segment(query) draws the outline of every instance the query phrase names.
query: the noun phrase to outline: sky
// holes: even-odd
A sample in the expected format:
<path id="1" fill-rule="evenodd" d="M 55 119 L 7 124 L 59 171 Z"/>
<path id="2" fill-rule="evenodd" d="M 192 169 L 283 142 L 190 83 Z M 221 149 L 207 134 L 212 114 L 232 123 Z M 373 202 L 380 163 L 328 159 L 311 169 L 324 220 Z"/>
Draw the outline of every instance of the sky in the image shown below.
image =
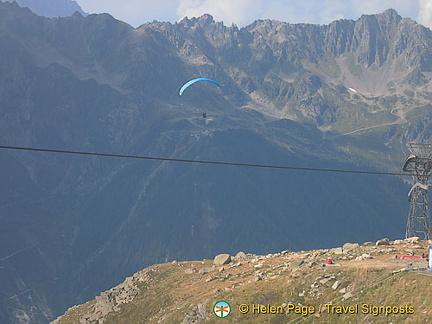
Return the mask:
<path id="1" fill-rule="evenodd" d="M 306 23 L 327 24 L 336 19 L 357 19 L 363 14 L 377 14 L 389 8 L 396 9 L 402 17 L 408 17 L 432 29 L 432 0 L 121 0 L 75 0 L 86 13 L 109 13 L 117 19 L 124 21 L 135 27 L 152 20 L 175 22 L 185 17 L 198 17 L 206 13 L 212 15 L 216 21 L 223 21 L 225 25 L 229 26 L 234 23 L 239 27 L 243 27 L 258 19 L 273 19 L 291 23 Z"/>

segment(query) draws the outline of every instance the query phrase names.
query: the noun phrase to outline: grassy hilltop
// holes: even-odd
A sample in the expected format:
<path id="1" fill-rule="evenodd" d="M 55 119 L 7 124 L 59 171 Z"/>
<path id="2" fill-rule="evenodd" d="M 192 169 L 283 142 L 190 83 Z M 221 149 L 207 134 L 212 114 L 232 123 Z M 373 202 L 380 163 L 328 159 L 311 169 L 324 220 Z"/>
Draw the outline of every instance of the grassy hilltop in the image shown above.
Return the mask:
<path id="1" fill-rule="evenodd" d="M 188 323 L 233 323 L 380 323 L 431 323 L 432 273 L 423 269 L 428 266 L 426 259 L 400 259 L 397 255 L 410 255 L 421 256 L 432 242 L 406 239 L 387 242 L 382 240 L 375 243 L 367 242 L 362 245 L 346 243 L 343 247 L 334 249 L 293 252 L 288 251 L 262 256 L 249 254 L 234 256 L 228 264 L 216 266 L 212 260 L 176 262 L 154 265 L 138 272 L 118 286 L 103 293 L 95 299 L 79 306 L 74 306 L 54 322 L 58 324 L 87 323 Z M 227 301 L 232 308 L 228 318 L 220 319 L 213 313 L 213 306 L 218 301 Z M 330 256 L 335 264 L 322 266 Z M 240 312 L 239 307 L 245 308 L 244 303 L 249 308 L 246 314 Z"/>

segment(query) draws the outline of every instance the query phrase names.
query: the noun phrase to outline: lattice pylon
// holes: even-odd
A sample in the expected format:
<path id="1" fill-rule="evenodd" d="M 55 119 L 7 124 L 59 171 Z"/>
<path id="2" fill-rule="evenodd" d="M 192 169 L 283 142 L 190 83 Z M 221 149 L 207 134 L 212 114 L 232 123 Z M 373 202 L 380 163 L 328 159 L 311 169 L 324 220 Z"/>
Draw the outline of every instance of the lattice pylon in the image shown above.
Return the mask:
<path id="1" fill-rule="evenodd" d="M 428 200 L 428 191 L 423 189 L 419 187 L 417 187 L 412 190 L 410 197 L 410 205 L 407 225 L 406 230 L 406 238 L 416 236 L 422 239 L 426 240 L 430 240 L 430 214 Z"/>
<path id="2" fill-rule="evenodd" d="M 429 240 L 431 237 L 430 231 L 431 227 L 430 222 L 430 213 L 428 200 L 429 178 L 431 176 L 432 166 L 432 144 L 410 143 L 407 145 L 413 155 L 408 156 L 402 168 L 403 171 L 411 172 L 413 177 L 413 186 L 410 191 L 408 197 L 409 197 L 410 205 L 406 230 L 406 238 L 416 236 L 424 240 Z"/>

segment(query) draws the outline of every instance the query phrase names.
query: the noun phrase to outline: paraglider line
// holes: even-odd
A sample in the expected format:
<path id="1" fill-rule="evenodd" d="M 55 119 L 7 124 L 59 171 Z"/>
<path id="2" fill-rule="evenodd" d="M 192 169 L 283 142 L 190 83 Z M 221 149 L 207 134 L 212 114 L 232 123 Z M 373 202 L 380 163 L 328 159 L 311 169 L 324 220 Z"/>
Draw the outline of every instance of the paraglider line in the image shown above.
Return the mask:
<path id="1" fill-rule="evenodd" d="M 203 160 L 181 159 L 176 158 L 154 157 L 134 155 L 117 154 L 107 153 L 88 152 L 64 150 L 37 148 L 28 147 L 8 146 L 0 145 L 0 149 L 5 149 L 25 151 L 47 152 L 52 153 L 58 153 L 93 156 L 124 158 L 138 159 L 173 162 L 194 163 L 203 164 L 222 165 L 248 167 L 274 169 L 308 171 L 335 172 L 340 173 L 362 174 L 379 175 L 402 176 L 412 175 L 409 173 L 402 173 L 380 172 L 356 170 L 331 169 L 325 168 L 298 167 L 290 166 L 266 165 L 261 164 L 241 163 L 218 161 Z"/>

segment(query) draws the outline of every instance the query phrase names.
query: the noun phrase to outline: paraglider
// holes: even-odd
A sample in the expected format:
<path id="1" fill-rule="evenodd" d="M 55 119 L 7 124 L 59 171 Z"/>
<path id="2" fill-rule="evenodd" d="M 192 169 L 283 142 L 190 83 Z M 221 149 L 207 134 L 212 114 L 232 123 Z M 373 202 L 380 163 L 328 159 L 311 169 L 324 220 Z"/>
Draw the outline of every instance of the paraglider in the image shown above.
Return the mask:
<path id="1" fill-rule="evenodd" d="M 212 79 L 206 78 L 195 78 L 185 83 L 181 88 L 179 92 L 179 96 L 182 96 L 185 90 L 189 88 L 189 87 L 197 82 L 202 81 L 206 81 L 214 84 L 218 86 L 219 87 L 221 87 L 221 85 L 216 81 Z M 207 113 L 205 112 L 202 113 L 202 118 L 205 119 L 207 118 Z M 209 120 L 213 120 L 211 118 L 207 120 L 206 119 L 206 124 Z"/>
<path id="2" fill-rule="evenodd" d="M 215 84 L 219 87 L 221 87 L 221 86 L 217 81 L 207 78 L 197 78 L 189 81 L 182 86 L 179 92 L 179 95 L 182 96 L 183 92 L 190 86 L 199 81 L 205 81 L 210 82 Z"/>

